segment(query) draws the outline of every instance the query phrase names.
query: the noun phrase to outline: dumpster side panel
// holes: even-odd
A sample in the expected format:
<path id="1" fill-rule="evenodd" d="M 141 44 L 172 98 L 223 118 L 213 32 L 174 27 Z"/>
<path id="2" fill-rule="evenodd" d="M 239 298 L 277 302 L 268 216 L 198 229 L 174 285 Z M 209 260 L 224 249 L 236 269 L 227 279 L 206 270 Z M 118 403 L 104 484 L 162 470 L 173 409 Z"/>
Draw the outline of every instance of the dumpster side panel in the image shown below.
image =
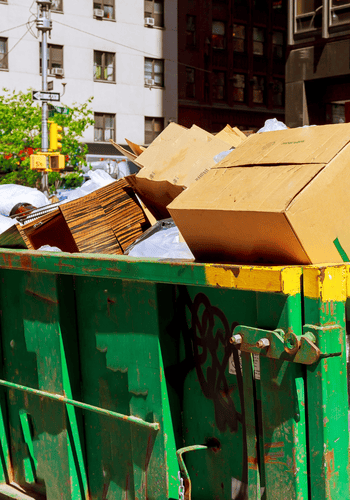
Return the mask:
<path id="1" fill-rule="evenodd" d="M 349 443 L 348 420 L 348 399 L 346 367 L 345 318 L 346 282 L 346 266 L 326 266 L 322 267 L 312 267 L 304 269 L 304 292 L 305 330 L 309 326 L 319 327 L 318 342 L 320 349 L 326 351 L 334 347 L 340 351 L 342 355 L 324 358 L 307 368 L 307 399 L 311 496 L 312 500 L 329 500 L 349 498 Z"/>
<path id="2" fill-rule="evenodd" d="M 76 281 L 77 313 L 84 402 L 133 416 L 148 422 L 159 422 L 161 430 L 158 434 L 125 421 L 118 421 L 90 413 L 85 414 L 85 426 L 91 499 L 111 498 L 118 500 L 128 497 L 140 500 L 177 498 L 177 469 L 175 444 L 164 377 L 164 372 L 159 340 L 157 284 L 118 280 L 113 280 L 78 277 Z"/>
<path id="3" fill-rule="evenodd" d="M 78 500 L 87 498 L 87 485 L 82 457 L 83 447 L 80 428 L 74 410 L 67 413 L 65 405 L 60 402 L 38 397 L 35 393 L 37 389 L 60 395 L 72 393 L 78 387 L 79 371 L 70 365 L 71 355 L 66 355 L 65 350 L 74 352 L 74 304 L 64 299 L 72 297 L 72 279 L 65 276 L 64 283 L 54 275 L 40 275 L 23 271 L 11 271 L 1 270 L 2 284 L 0 294 L 4 378 L 14 385 L 8 392 L 9 420 L 11 440 L 11 452 L 13 468 L 13 480 L 25 488 L 29 487 L 46 493 L 49 499 L 69 498 Z M 34 389 L 34 393 L 18 390 L 18 385 Z M 73 317 L 67 321 L 71 312 Z M 61 323 L 61 316 L 66 317 Z"/>

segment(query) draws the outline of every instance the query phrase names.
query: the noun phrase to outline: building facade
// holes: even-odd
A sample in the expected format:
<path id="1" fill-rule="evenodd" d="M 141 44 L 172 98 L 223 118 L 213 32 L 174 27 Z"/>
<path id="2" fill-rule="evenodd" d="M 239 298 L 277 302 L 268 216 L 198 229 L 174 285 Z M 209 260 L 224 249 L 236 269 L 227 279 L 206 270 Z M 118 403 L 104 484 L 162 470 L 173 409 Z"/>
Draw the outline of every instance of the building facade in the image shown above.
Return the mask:
<path id="1" fill-rule="evenodd" d="M 284 102 L 285 58 L 287 19 L 287 0 L 179 0 L 179 39 L 179 123 L 188 126 L 195 123 L 212 132 L 217 132 L 228 123 L 244 130 L 255 130 L 261 127 L 266 119 L 276 117 L 280 120 L 284 121 Z"/>
<path id="2" fill-rule="evenodd" d="M 318 125 L 330 123 L 350 122 L 350 2 L 346 0 L 289 0 L 288 39 L 288 55 L 286 67 L 286 123 L 292 127 L 313 124 Z"/>
<path id="3" fill-rule="evenodd" d="M 95 124 L 86 131 L 83 139 L 88 145 L 90 153 L 104 154 L 115 150 L 109 142 L 110 138 L 121 144 L 125 144 L 125 137 L 139 144 L 148 144 L 170 120 L 177 121 L 177 0 L 166 0 L 166 9 L 163 0 L 147 0 L 143 2 L 135 0 L 52 0 L 52 14 L 53 27 L 49 41 L 49 80 L 53 80 L 53 91 L 63 94 L 61 101 L 68 107 L 73 103 L 83 103 L 93 95 L 92 107 L 94 112 Z M 0 87 L 18 91 L 30 89 L 41 90 L 41 66 L 40 43 L 35 26 L 36 2 L 32 0 L 0 0 Z"/>

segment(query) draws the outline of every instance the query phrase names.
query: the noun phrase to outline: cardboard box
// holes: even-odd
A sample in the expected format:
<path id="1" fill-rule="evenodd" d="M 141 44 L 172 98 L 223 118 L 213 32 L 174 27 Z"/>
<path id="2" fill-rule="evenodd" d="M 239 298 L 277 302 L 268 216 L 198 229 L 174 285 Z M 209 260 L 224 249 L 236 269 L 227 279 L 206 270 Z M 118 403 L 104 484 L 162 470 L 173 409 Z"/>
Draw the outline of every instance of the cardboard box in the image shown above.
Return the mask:
<path id="1" fill-rule="evenodd" d="M 233 129 L 229 126 L 215 136 L 194 125 L 189 130 L 172 122 L 152 143 L 148 148 L 137 157 L 137 163 L 141 168 L 137 175 L 127 176 L 127 180 L 154 216 L 158 219 L 168 218 L 169 214 L 166 207 L 174 199 L 184 190 L 199 179 L 215 165 L 214 156 L 221 152 L 241 144 L 245 137 L 238 129 Z"/>
<path id="2" fill-rule="evenodd" d="M 149 222 L 133 191 L 124 179 L 120 179 L 83 197 L 60 205 L 51 211 L 24 224 L 13 226 L 0 235 L 0 247 L 37 249 L 44 245 L 56 246 L 66 252 L 100 253 L 107 254 L 123 254 L 127 247 L 143 234 L 150 226 Z M 36 211 L 40 213 L 40 208 Z"/>
<path id="3" fill-rule="evenodd" d="M 285 264 L 316 264 L 326 262 L 341 262 L 350 258 L 350 124 L 339 124 L 286 130 L 253 135 L 196 183 L 183 193 L 168 206 L 169 211 L 196 259 L 210 261 L 249 262 Z"/>

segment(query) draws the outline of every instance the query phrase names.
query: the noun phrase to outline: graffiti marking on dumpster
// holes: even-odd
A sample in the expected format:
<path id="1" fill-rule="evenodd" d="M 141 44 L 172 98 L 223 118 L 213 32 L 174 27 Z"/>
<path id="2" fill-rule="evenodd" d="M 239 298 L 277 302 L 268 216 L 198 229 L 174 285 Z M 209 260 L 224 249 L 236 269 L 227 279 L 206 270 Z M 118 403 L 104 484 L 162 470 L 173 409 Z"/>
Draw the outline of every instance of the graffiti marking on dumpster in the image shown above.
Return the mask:
<path id="1" fill-rule="evenodd" d="M 237 323 L 230 325 L 224 313 L 219 309 L 211 305 L 209 300 L 204 294 L 200 293 L 195 298 L 192 305 L 191 317 L 193 346 L 196 370 L 199 382 L 204 395 L 214 403 L 215 419 L 218 429 L 223 432 L 228 428 L 232 431 L 237 431 L 238 421 L 242 421 L 241 416 L 236 410 L 233 401 L 230 395 L 231 391 L 226 376 L 226 371 L 232 351 L 229 341 L 232 332 Z M 233 355 L 235 356 L 234 362 L 237 364 L 238 370 L 240 370 L 237 350 Z M 221 361 L 219 358 L 219 350 L 221 355 Z"/>

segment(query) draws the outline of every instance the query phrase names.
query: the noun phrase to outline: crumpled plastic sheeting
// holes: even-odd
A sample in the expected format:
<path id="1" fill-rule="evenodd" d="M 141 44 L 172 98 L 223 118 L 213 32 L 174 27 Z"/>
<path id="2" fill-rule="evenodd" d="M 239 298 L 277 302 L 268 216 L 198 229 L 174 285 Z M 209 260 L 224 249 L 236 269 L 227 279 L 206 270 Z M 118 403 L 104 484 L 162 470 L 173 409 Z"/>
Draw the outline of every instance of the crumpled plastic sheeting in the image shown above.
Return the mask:
<path id="1" fill-rule="evenodd" d="M 37 249 L 37 251 L 43 252 L 41 251 L 55 252 L 59 252 L 63 251 L 59 248 L 55 246 L 45 245 L 44 245 Z"/>
<path id="2" fill-rule="evenodd" d="M 18 203 L 28 203 L 38 208 L 49 204 L 48 198 L 41 192 L 37 189 L 19 185 L 13 184 L 5 184 L 0 186 L 0 215 L 8 215 L 14 206 Z"/>
<path id="3" fill-rule="evenodd" d="M 14 219 L 1 215 L 0 216 L 0 234 L 4 232 L 9 228 L 15 224 L 18 223 L 16 219 Z"/>
<path id="4" fill-rule="evenodd" d="M 137 243 L 128 255 L 134 257 L 136 257 L 166 259 L 189 259 L 194 260 L 194 257 L 186 243 L 179 241 L 179 231 L 177 227 L 169 227 L 171 228 L 161 230 L 144 240 Z"/>
<path id="5" fill-rule="evenodd" d="M 216 163 L 218 163 L 220 162 L 227 156 L 236 148 L 232 147 L 230 150 L 224 151 L 223 151 L 218 154 L 213 158 Z"/>
<path id="6" fill-rule="evenodd" d="M 89 171 L 90 180 L 86 181 L 82 186 L 73 190 L 69 190 L 65 191 L 63 190 L 59 190 L 59 199 L 65 202 L 71 201 L 79 198 L 91 193 L 96 190 L 109 184 L 115 181 L 108 173 L 101 169 L 93 171 Z"/>
<path id="7" fill-rule="evenodd" d="M 271 119 L 266 120 L 264 126 L 260 129 L 259 129 L 257 133 L 267 132 L 271 131 L 284 130 L 288 128 L 284 123 L 279 121 L 275 118 Z"/>

